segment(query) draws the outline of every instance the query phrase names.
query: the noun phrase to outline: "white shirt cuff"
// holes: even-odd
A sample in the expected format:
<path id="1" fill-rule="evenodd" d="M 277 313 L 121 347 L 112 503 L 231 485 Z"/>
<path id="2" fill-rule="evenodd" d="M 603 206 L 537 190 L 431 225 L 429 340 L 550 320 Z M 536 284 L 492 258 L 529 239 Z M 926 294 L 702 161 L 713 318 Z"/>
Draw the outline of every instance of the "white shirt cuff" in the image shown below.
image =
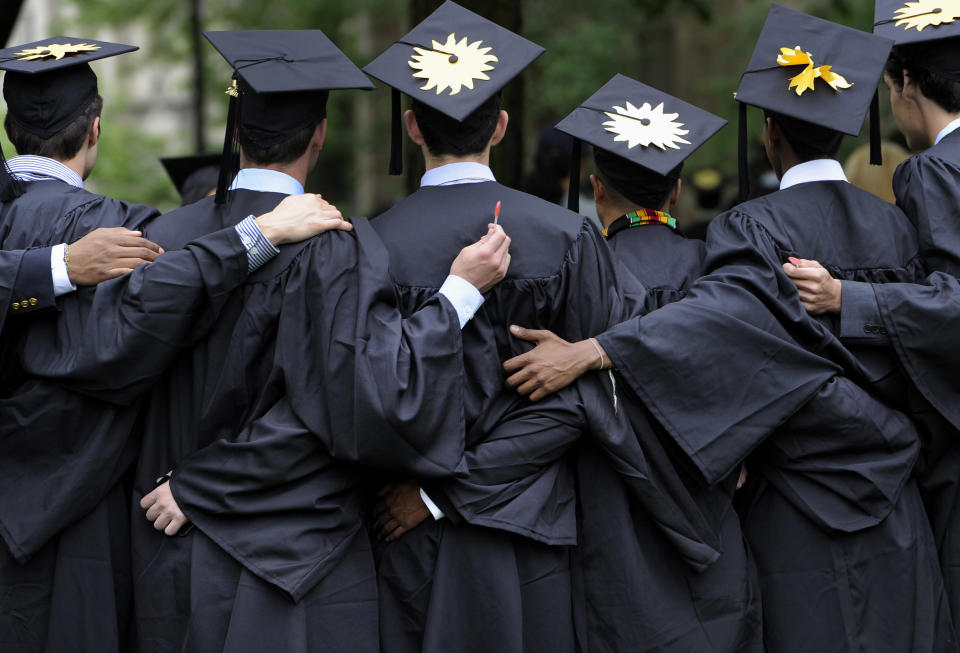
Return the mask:
<path id="1" fill-rule="evenodd" d="M 264 265 L 279 254 L 279 250 L 264 236 L 255 221 L 255 217 L 251 215 L 234 226 L 247 252 L 248 260 L 248 273 L 252 273 Z"/>
<path id="2" fill-rule="evenodd" d="M 449 300 L 457 312 L 461 330 L 469 322 L 485 301 L 479 290 L 466 280 L 456 275 L 449 275 L 438 292 Z"/>
<path id="3" fill-rule="evenodd" d="M 54 296 L 60 296 L 77 290 L 76 285 L 71 282 L 68 272 L 66 263 L 64 261 L 64 256 L 66 245 L 62 243 L 51 248 L 51 258 L 50 263 L 51 267 Z"/>
<path id="4" fill-rule="evenodd" d="M 433 502 L 421 487 L 419 491 L 421 498 L 435 520 L 443 519 L 445 515 L 439 507 Z"/>

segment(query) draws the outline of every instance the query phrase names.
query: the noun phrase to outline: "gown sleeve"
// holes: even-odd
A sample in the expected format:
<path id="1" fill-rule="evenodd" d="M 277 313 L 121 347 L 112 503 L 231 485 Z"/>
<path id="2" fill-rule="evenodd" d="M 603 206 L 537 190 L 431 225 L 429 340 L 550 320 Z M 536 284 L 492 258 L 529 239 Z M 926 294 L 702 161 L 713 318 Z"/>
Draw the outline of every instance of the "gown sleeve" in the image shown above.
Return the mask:
<path id="1" fill-rule="evenodd" d="M 35 376 L 55 380 L 76 391 L 113 403 L 128 403 L 135 400 L 178 355 L 203 338 L 215 322 L 220 310 L 231 294 L 247 277 L 247 252 L 232 226 L 192 242 L 183 249 L 164 253 L 152 263 L 137 268 L 127 275 L 102 283 L 94 290 L 85 290 L 91 301 L 62 314 L 57 321 L 45 324 L 28 332 L 22 358 L 25 371 Z"/>
<path id="2" fill-rule="evenodd" d="M 727 477 L 766 436 L 804 405 L 828 380 L 841 371 L 840 366 L 809 351 L 826 349 L 835 338 L 806 316 L 793 285 L 781 268 L 777 244 L 769 233 L 749 217 L 733 211 L 716 218 L 709 231 L 706 269 L 710 272 L 693 285 L 685 298 L 640 318 L 632 318 L 597 337 L 620 373 L 711 485 Z"/>

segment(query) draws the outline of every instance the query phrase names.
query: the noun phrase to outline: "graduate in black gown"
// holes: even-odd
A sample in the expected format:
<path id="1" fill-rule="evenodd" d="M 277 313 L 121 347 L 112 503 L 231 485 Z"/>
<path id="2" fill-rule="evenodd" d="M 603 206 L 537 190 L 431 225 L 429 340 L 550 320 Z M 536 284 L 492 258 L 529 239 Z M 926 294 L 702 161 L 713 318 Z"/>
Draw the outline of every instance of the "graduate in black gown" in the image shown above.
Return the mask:
<path id="1" fill-rule="evenodd" d="M 0 531 L 5 545 L 0 559 L 0 592 L 5 600 L 0 615 L 0 646 L 12 651 L 129 650 L 127 627 L 131 595 L 130 587 L 127 492 L 122 480 L 136 453 L 135 429 L 138 407 L 133 404 L 118 405 L 69 391 L 40 377 L 46 372 L 56 378 L 78 371 L 85 352 L 98 347 L 99 330 L 89 324 L 96 293 L 92 287 L 66 294 L 58 302 L 59 310 L 23 323 L 7 324 L 4 332 L 0 440 Z M 9 70 L 3 86 L 8 102 L 7 133 L 22 156 L 10 159 L 0 175 L 0 190 L 9 200 L 0 204 L 0 241 L 5 248 L 41 248 L 71 242 L 103 247 L 119 242 L 139 260 L 147 256 L 146 242 L 120 226 L 135 227 L 157 212 L 149 207 L 130 205 L 84 191 L 83 178 L 95 164 L 100 104 L 96 78 L 87 62 L 133 48 L 111 44 L 60 38 L 0 51 L 0 66 Z M 237 285 L 248 273 L 248 253 L 237 233 L 230 229 L 113 282 L 124 303 L 115 307 L 123 323 L 139 327 L 138 360 L 150 361 L 187 343 L 222 288 Z M 84 253 L 78 282 L 115 258 L 116 253 Z M 68 277 L 70 265 L 68 249 L 63 256 Z M 51 50 L 66 50 L 58 61 Z M 122 268 L 133 264 L 127 261 L 107 269 Z"/>
<path id="2" fill-rule="evenodd" d="M 883 76 L 890 91 L 892 113 L 912 150 L 924 150 L 898 166 L 893 182 L 897 203 L 919 232 L 920 254 L 929 275 L 923 285 L 888 283 L 881 285 L 848 280 L 840 274 L 835 277 L 817 261 L 806 259 L 784 266 L 799 286 L 804 305 L 814 313 L 833 313 L 839 320 L 843 341 L 893 348 L 912 383 L 909 392 L 910 412 L 921 425 L 925 451 L 917 474 L 935 536 L 955 624 L 960 618 L 960 446 L 960 386 L 956 378 L 957 329 L 960 325 L 960 157 L 960 24 L 940 21 L 937 14 L 895 2 L 876 3 L 875 33 L 896 40 Z"/>
<path id="3" fill-rule="evenodd" d="M 589 622 L 587 651 L 738 651 L 763 650 L 759 586 L 732 501 L 738 473 L 709 489 L 688 469 L 680 453 L 671 451 L 676 462 L 676 473 L 720 523 L 722 556 L 705 570 L 691 568 L 663 539 L 651 535 L 648 515 L 632 503 L 623 482 L 588 455 L 577 458 L 580 537 L 577 551 L 582 570 L 582 603 Z M 592 145 L 596 171 L 590 178 L 603 231 L 625 275 L 635 275 L 647 289 L 647 295 L 635 302 L 638 315 L 680 299 L 703 271 L 704 243 L 685 239 L 676 229 L 675 219 L 667 212 L 676 202 L 681 189 L 680 174 L 684 160 L 726 124 L 722 119 L 622 75 L 618 74 L 560 123 L 556 128 Z M 613 523 L 632 524 L 633 528 L 610 528 Z M 570 177 L 579 177 L 578 166 Z"/>
<path id="4" fill-rule="evenodd" d="M 689 564 L 705 568 L 719 557 L 716 529 L 679 482 L 652 430 L 635 432 L 634 421 L 649 427 L 648 419 L 606 375 L 591 375 L 571 391 L 533 406 L 505 389 L 498 361 L 527 347 L 509 335 L 508 323 L 521 320 L 556 329 L 570 337 L 583 337 L 619 320 L 625 309 L 613 259 L 592 223 L 584 217 L 497 183 L 488 165 L 490 149 L 501 140 L 509 117 L 500 108 L 499 89 L 541 52 L 538 47 L 449 1 L 367 67 L 369 73 L 413 98 L 413 109 L 404 114 L 407 132 L 425 156 L 427 172 L 418 191 L 372 221 L 391 254 L 391 269 L 405 314 L 413 311 L 443 283 L 443 260 L 469 239 L 500 207 L 499 219 L 511 230 L 513 262 L 508 278 L 494 290 L 464 333 L 464 354 L 468 377 L 466 469 L 453 480 L 434 482 L 421 478 L 391 486 L 379 506 L 378 526 L 389 539 L 378 552 L 383 651 L 567 651 L 587 646 L 584 604 L 573 599 L 579 571 L 572 567 L 570 545 L 578 541 L 574 459 L 589 455 L 608 476 L 619 470 L 660 547 L 675 547 Z M 678 578 L 668 574 L 662 582 L 675 584 Z M 452 207 L 455 217 L 442 218 Z"/>
<path id="5" fill-rule="evenodd" d="M 165 157 L 160 160 L 175 186 L 184 206 L 197 201 L 215 193 L 219 177 L 220 161 L 222 157 L 220 153 L 201 153 L 176 157 Z"/>
<path id="6" fill-rule="evenodd" d="M 768 155 L 781 180 L 781 191 L 738 206 L 714 220 L 708 233 L 706 275 L 692 285 L 685 299 L 597 336 L 603 349 L 708 482 L 717 482 L 749 456 L 750 476 L 745 487 L 743 525 L 760 574 L 766 648 L 771 651 L 843 650 L 900 651 L 954 650 L 956 643 L 932 538 L 912 471 L 919 449 L 916 428 L 902 412 L 904 379 L 889 353 L 845 350 L 838 341 L 835 321 L 807 316 L 782 266 L 788 256 L 810 250 L 855 280 L 909 279 L 921 273 L 916 236 L 898 210 L 845 182 L 839 164 L 832 159 L 844 131 L 856 132 L 865 116 L 890 45 L 881 39 L 774 6 L 738 92 L 737 100 L 767 109 L 764 132 Z M 814 357 L 802 365 L 787 358 L 798 343 Z M 780 333 L 781 345 L 773 348 L 754 335 Z M 573 357 L 588 347 L 553 345 Z"/>
<path id="7" fill-rule="evenodd" d="M 428 476 L 453 475 L 463 456 L 462 364 L 458 291 L 451 287 L 432 295 L 417 314 L 402 323 L 387 271 L 388 256 L 365 221 L 356 221 L 356 236 L 342 233 L 287 248 L 232 293 L 207 339 L 179 359 L 151 392 L 143 421 L 143 448 L 135 476 L 133 539 L 136 626 L 140 651 L 368 651 L 378 649 L 377 592 L 369 539 L 364 523 L 363 464 Z M 329 88 L 370 88 L 370 82 L 319 30 L 304 31 L 210 32 L 205 35 L 237 70 L 237 91 L 228 125 L 224 162 L 230 162 L 234 132 L 239 137 L 241 170 L 224 178 L 217 194 L 149 223 L 147 233 L 168 248 L 237 221 L 230 216 L 271 206 L 286 194 L 301 192 L 308 172 L 314 167 L 326 136 L 326 102 Z M 508 242 L 501 229 L 479 247 L 501 252 L 496 264 L 477 267 L 503 275 Z M 469 279 L 458 281 L 478 293 Z"/>

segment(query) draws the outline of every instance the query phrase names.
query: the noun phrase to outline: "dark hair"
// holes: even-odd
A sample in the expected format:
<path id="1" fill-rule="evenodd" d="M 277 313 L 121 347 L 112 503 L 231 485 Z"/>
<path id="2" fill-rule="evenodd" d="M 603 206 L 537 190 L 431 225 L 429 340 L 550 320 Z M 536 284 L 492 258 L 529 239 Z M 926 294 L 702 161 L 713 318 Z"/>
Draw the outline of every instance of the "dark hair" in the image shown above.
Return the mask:
<path id="1" fill-rule="evenodd" d="M 66 160 L 73 158 L 83 146 L 95 118 L 101 115 L 103 104 L 102 98 L 98 93 L 83 112 L 68 125 L 48 138 L 42 138 L 24 129 L 11 118 L 11 114 L 7 113 L 4 124 L 7 135 L 19 154 L 42 156 L 55 159 Z"/>
<path id="2" fill-rule="evenodd" d="M 605 166 L 602 158 L 594 156 L 594 161 L 597 165 L 597 173 L 615 205 L 633 204 L 642 208 L 659 211 L 670 197 L 683 169 L 683 162 L 664 176 L 641 166 L 624 160 L 615 167 Z"/>
<path id="3" fill-rule="evenodd" d="M 903 90 L 903 69 L 908 70 L 912 78 L 924 96 L 935 103 L 948 113 L 960 113 L 960 82 L 953 81 L 940 74 L 933 72 L 922 63 L 927 57 L 923 56 L 922 52 L 908 46 L 893 48 L 885 66 L 885 71 L 890 77 L 897 88 Z"/>
<path id="4" fill-rule="evenodd" d="M 419 127 L 430 153 L 436 156 L 447 154 L 460 156 L 482 153 L 489 143 L 497 124 L 502 104 L 502 94 L 499 91 L 477 108 L 461 122 L 454 119 L 416 100 L 411 105 Z"/>
<path id="5" fill-rule="evenodd" d="M 305 153 L 320 119 L 316 122 L 311 122 L 283 141 L 267 147 L 257 146 L 243 127 L 238 128 L 238 141 L 247 159 L 252 163 L 259 165 L 284 164 L 294 161 Z"/>
<path id="6" fill-rule="evenodd" d="M 764 109 L 764 118 L 770 118 L 775 122 L 786 139 L 798 160 L 802 162 L 825 158 L 834 158 L 840 146 L 844 133 L 835 130 Z"/>

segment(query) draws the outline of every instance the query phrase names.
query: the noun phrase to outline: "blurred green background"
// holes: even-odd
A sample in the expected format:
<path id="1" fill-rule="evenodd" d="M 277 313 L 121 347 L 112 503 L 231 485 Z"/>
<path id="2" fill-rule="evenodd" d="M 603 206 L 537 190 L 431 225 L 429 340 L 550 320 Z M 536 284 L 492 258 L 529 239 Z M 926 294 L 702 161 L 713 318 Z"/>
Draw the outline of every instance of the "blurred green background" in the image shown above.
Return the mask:
<path id="1" fill-rule="evenodd" d="M 441 3 L 437 0 L 58 0 L 21 0 L 20 21 L 30 15 L 32 3 L 45 3 L 49 34 L 30 34 L 36 38 L 61 34 L 139 44 L 141 51 L 95 65 L 106 102 L 99 162 L 88 184 L 93 191 L 170 210 L 180 202 L 157 157 L 220 149 L 231 69 L 196 30 L 225 29 L 321 29 L 361 67 Z M 687 171 L 712 165 L 732 176 L 736 171 L 736 108 L 733 95 L 771 2 L 756 0 L 591 0 L 465 0 L 460 3 L 546 47 L 546 53 L 504 91 L 506 107 L 511 113 L 510 140 L 498 148 L 493 166 L 500 180 L 516 187 L 530 167 L 540 129 L 557 121 L 616 73 L 626 74 L 727 118 L 731 124 L 689 160 Z M 374 92 L 339 92 L 331 95 L 328 142 L 318 170 L 307 185 L 337 204 L 348 215 L 370 214 L 415 185 L 419 177 L 418 156 L 407 144 L 407 177 L 393 179 L 386 174 L 389 151 L 389 92 L 380 85 Z M 780 4 L 868 31 L 872 28 L 873 0 L 794 0 Z M 843 154 L 868 141 L 866 127 L 859 139 L 846 139 Z M 885 97 L 881 98 L 887 132 L 893 127 Z M 759 114 L 752 115 L 752 133 L 759 134 Z M 13 147 L 3 138 L 4 151 L 11 156 Z M 13 37 L 26 31 L 15 23 Z"/>

